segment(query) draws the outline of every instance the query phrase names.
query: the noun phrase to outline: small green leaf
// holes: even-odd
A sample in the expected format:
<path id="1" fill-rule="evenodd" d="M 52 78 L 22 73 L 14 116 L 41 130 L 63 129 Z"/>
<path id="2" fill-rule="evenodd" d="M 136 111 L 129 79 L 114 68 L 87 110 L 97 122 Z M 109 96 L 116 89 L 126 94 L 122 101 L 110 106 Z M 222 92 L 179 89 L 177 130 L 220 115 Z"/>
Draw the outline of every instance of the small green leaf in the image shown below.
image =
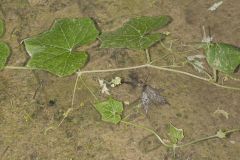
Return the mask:
<path id="1" fill-rule="evenodd" d="M 221 139 L 226 138 L 226 133 L 224 133 L 221 129 L 217 132 L 216 136 Z"/>
<path id="2" fill-rule="evenodd" d="M 1 18 L 0 20 L 0 37 L 3 36 L 4 32 L 4 22 Z"/>
<path id="3" fill-rule="evenodd" d="M 149 34 L 150 32 L 161 28 L 165 26 L 170 23 L 172 19 L 168 16 L 158 16 L 156 17 L 143 17 L 135 18 L 131 19 L 120 28 L 115 31 L 107 33 L 103 33 L 100 37 L 101 42 L 102 40 L 101 48 L 126 48 L 140 50 L 146 49 L 148 48 L 165 37 L 165 34 L 161 33 L 157 33 Z"/>
<path id="4" fill-rule="evenodd" d="M 121 120 L 121 115 L 123 110 L 123 106 L 122 102 L 115 100 L 111 98 L 108 99 L 108 100 L 95 104 L 95 107 L 100 114 L 101 114 L 102 118 L 103 121 L 112 123 L 116 124 L 120 122 Z"/>
<path id="5" fill-rule="evenodd" d="M 175 127 L 170 123 L 169 126 L 169 136 L 172 143 L 172 144 L 176 144 L 182 140 L 184 138 L 183 129 L 179 129 Z"/>
<path id="6" fill-rule="evenodd" d="M 81 19 L 64 19 L 56 20 L 51 29 L 50 30 L 31 38 L 29 38 L 24 40 L 25 46 L 27 51 L 31 57 L 27 65 L 29 67 L 33 68 L 42 69 L 50 72 L 59 76 L 65 76 L 70 75 L 77 71 L 80 68 L 84 66 L 87 60 L 88 56 L 86 52 L 82 51 L 73 51 L 76 47 L 91 43 L 91 42 L 95 41 L 99 33 L 95 26 L 93 21 L 89 18 L 83 18 Z"/>
<path id="7" fill-rule="evenodd" d="M 234 73 L 234 72 L 239 65 L 240 63 L 240 48 L 233 46 L 229 44 L 221 43 L 207 43 L 202 46 L 204 47 L 206 54 L 206 58 L 209 65 L 213 68 L 220 71 L 225 73 L 230 74 Z"/>
<path id="8" fill-rule="evenodd" d="M 10 49 L 8 45 L 6 43 L 2 42 L 0 42 L 0 70 L 3 69 L 6 63 L 8 57 L 10 53 Z"/>

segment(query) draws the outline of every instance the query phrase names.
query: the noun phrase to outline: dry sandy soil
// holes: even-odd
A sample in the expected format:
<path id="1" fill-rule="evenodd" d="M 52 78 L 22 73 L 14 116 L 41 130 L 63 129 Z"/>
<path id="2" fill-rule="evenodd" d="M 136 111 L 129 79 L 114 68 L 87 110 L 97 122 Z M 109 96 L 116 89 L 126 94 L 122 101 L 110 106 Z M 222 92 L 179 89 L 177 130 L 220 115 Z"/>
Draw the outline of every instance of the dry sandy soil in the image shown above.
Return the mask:
<path id="1" fill-rule="evenodd" d="M 6 69 L 0 72 L 0 160 L 7 160 L 135 160 L 172 160 L 172 151 L 159 144 L 156 138 L 146 131 L 122 124 L 114 125 L 102 122 L 100 116 L 92 105 L 95 100 L 81 81 L 79 81 L 74 106 L 75 112 L 71 112 L 61 126 L 55 129 L 48 129 L 57 126 L 63 117 L 63 113 L 70 107 L 72 92 L 76 75 L 63 78 L 59 78 L 49 73 L 43 71 L 13 70 Z M 10 45 L 12 49 L 11 57 L 9 58 L 8 65 L 15 66 L 23 66 L 29 58 L 21 41 L 25 38 L 35 35 L 49 29 L 56 18 L 71 17 L 92 17 L 102 31 L 108 31 L 118 28 L 131 17 L 144 16 L 171 15 L 173 22 L 163 30 L 171 32 L 171 39 L 178 39 L 181 43 L 198 42 L 202 39 L 202 26 L 210 27 L 215 41 L 228 43 L 238 46 L 240 45 L 240 5 L 239 0 L 226 0 L 214 13 L 207 10 L 216 1 L 210 0 L 118 0 L 0 0 L 0 17 L 6 21 L 6 33 L 2 39 Z M 132 75 L 137 75 L 140 81 L 144 81 L 148 78 L 145 83 L 157 89 L 164 89 L 163 94 L 171 105 L 157 106 L 151 106 L 147 116 L 140 107 L 138 114 L 134 108 L 137 101 L 141 95 L 142 86 L 135 87 L 125 84 L 110 90 L 114 98 L 124 101 L 129 101 L 130 105 L 125 106 L 125 115 L 130 113 L 134 116 L 130 117 L 135 123 L 147 126 L 155 130 L 162 136 L 167 137 L 167 128 L 169 121 L 179 128 L 183 128 L 185 136 L 183 143 L 202 137 L 214 134 L 219 128 L 228 129 L 239 128 L 240 116 L 240 92 L 217 87 L 206 82 L 179 74 L 149 69 L 135 70 L 111 73 L 84 75 L 83 80 L 86 84 L 99 98 L 104 99 L 98 84 L 98 78 L 110 80 L 116 76 L 129 80 Z M 234 133 L 229 138 L 221 140 L 217 139 L 207 141 L 176 150 L 176 160 L 238 160 L 240 156 L 240 133 Z M 122 49 L 99 49 L 99 41 L 87 49 L 91 59 L 84 70 L 132 66 L 145 63 L 145 57 L 143 53 Z M 153 60 L 160 64 L 165 63 L 165 60 L 157 61 L 164 54 L 161 45 L 157 44 L 150 49 Z M 221 109 L 229 113 L 229 118 L 227 119 L 220 115 L 214 116 L 214 110 Z M 183 70 L 198 74 L 191 66 L 185 66 Z M 226 82 L 230 85 L 240 87 L 238 82 Z M 175 57 L 185 57 L 186 54 L 179 54 Z M 197 54 L 193 52 L 189 54 Z"/>

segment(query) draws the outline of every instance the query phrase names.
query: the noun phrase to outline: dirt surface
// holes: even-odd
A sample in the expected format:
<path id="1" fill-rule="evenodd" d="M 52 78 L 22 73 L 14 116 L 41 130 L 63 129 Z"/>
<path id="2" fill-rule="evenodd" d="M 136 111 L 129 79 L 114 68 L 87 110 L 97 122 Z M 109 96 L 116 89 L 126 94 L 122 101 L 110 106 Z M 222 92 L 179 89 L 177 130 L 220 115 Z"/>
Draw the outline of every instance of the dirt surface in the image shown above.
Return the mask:
<path id="1" fill-rule="evenodd" d="M 102 122 L 100 116 L 91 104 L 96 101 L 80 80 L 78 84 L 74 106 L 74 111 L 70 113 L 60 127 L 54 128 L 58 125 L 71 104 L 72 92 L 76 75 L 64 78 L 60 78 L 43 71 L 15 70 L 6 69 L 0 72 L 0 160 L 7 160 L 130 160 L 171 160 L 173 152 L 160 145 L 153 135 L 146 131 L 122 124 L 114 125 Z M 172 39 L 178 39 L 181 43 L 198 42 L 202 39 L 202 26 L 210 27 L 215 41 L 225 42 L 238 46 L 240 45 L 240 5 L 239 0 L 226 0 L 214 13 L 207 10 L 216 1 L 212 0 L 121 0 L 117 1 L 111 0 L 0 0 L 0 17 L 6 21 L 6 33 L 2 39 L 12 47 L 12 53 L 7 65 L 16 66 L 23 66 L 29 58 L 22 43 L 23 39 L 37 34 L 49 29 L 56 18 L 71 17 L 92 17 L 102 31 L 109 31 L 118 28 L 131 17 L 143 16 L 171 15 L 173 22 L 163 30 L 171 32 Z M 164 89 L 163 93 L 170 105 L 156 106 L 150 106 L 147 116 L 142 108 L 138 109 L 140 113 L 136 112 L 136 102 L 141 95 L 142 87 L 124 84 L 110 90 L 113 97 L 123 101 L 128 101 L 130 105 L 125 105 L 125 115 L 132 114 L 131 118 L 135 123 L 148 126 L 167 139 L 167 126 L 170 122 L 179 128 L 183 128 L 185 136 L 183 143 L 202 137 L 213 134 L 219 129 L 233 129 L 239 127 L 240 117 L 240 92 L 220 88 L 203 81 L 179 74 L 149 69 L 140 69 L 136 70 L 99 74 L 84 75 L 82 79 L 99 99 L 107 98 L 101 92 L 98 82 L 98 78 L 109 80 L 117 76 L 130 80 L 131 75 L 137 75 L 140 80 L 157 89 Z M 231 137 L 222 140 L 216 139 L 207 141 L 176 150 L 176 160 L 238 160 L 240 156 L 240 133 L 234 133 Z M 139 65 L 145 63 L 145 57 L 143 53 L 122 49 L 99 49 L 99 41 L 87 48 L 91 59 L 83 70 L 113 68 Z M 156 61 L 163 55 L 161 45 L 157 44 L 150 49 L 153 58 L 160 66 L 165 60 Z M 229 113 L 229 119 L 212 114 L 219 108 Z M 182 70 L 198 74 L 192 67 L 187 66 Z M 226 82 L 230 85 L 240 87 L 238 82 Z M 186 56 L 185 54 L 175 56 L 182 58 Z"/>

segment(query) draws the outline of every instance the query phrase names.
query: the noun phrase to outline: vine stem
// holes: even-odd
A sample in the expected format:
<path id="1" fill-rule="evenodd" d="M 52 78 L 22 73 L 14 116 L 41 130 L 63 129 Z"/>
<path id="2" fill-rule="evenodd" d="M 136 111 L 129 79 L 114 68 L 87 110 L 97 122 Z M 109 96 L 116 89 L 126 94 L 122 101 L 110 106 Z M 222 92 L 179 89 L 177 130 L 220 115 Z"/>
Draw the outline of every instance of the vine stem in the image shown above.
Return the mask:
<path id="1" fill-rule="evenodd" d="M 97 73 L 112 72 L 119 71 L 130 70 L 142 68 L 152 68 L 156 69 L 161 70 L 172 72 L 173 72 L 186 75 L 191 77 L 207 81 L 209 81 L 209 79 L 198 76 L 190 73 L 174 69 L 168 68 L 171 66 L 157 66 L 150 64 L 145 64 L 143 65 L 135 66 L 131 67 L 119 68 L 114 69 L 98 70 L 81 71 L 77 72 L 78 75 L 86 74 L 91 73 Z"/>
<path id="2" fill-rule="evenodd" d="M 178 70 L 169 68 L 171 66 L 158 66 L 150 64 L 144 64 L 142 65 L 130 67 L 121 68 L 111 69 L 101 70 L 97 70 L 81 71 L 77 72 L 78 75 L 92 73 L 99 73 L 112 72 L 119 71 L 130 70 L 142 68 L 152 68 L 160 70 L 172 72 L 185 75 L 198 79 L 209 82 L 210 83 L 218 87 L 224 88 L 227 89 L 236 90 L 240 90 L 240 88 L 228 86 L 217 84 L 219 83 L 212 82 L 212 79 L 202 77 L 192 74 L 188 72 Z"/>
<path id="3" fill-rule="evenodd" d="M 144 64 L 142 65 L 141 65 L 130 67 L 119 68 L 111 69 L 96 70 L 79 71 L 77 73 L 78 75 L 92 73 L 98 73 L 113 72 L 119 71 L 130 70 L 142 68 L 145 68 L 149 65 L 148 64 Z"/>
<path id="4" fill-rule="evenodd" d="M 214 135 L 213 135 L 206 137 L 202 138 L 189 142 L 185 144 L 180 145 L 176 145 L 177 148 L 178 146 L 178 148 L 187 146 L 197 143 L 211 139 L 213 139 L 217 138 L 222 139 L 216 134 Z M 223 132 L 225 135 L 228 135 L 235 132 L 240 132 L 240 129 L 234 129 L 230 130 Z"/>
<path id="5" fill-rule="evenodd" d="M 139 128 L 141 128 L 155 135 L 158 139 L 165 147 L 172 148 L 173 146 L 174 145 L 169 145 L 165 143 L 161 137 L 154 131 L 153 130 L 141 125 L 139 125 L 129 122 L 121 120 L 120 122 L 124 124 L 133 126 Z"/>
<path id="6" fill-rule="evenodd" d="M 185 147 L 190 145 L 204 141 L 211 139 L 219 138 L 219 136 L 217 134 L 202 138 L 195 140 L 192 141 L 184 144 L 179 145 L 175 144 L 166 144 L 162 138 L 153 130 L 144 126 L 132 123 L 133 122 L 129 122 L 121 120 L 120 122 L 124 124 L 133 126 L 139 128 L 141 128 L 155 135 L 156 137 L 160 142 L 161 143 L 166 147 L 171 148 L 175 150 L 177 148 Z M 233 130 L 230 130 L 223 132 L 225 135 L 228 135 L 235 132 L 240 132 L 240 129 L 231 129 Z"/>
<path id="7" fill-rule="evenodd" d="M 119 71 L 130 70 L 142 68 L 151 68 L 159 70 L 167 71 L 176 73 L 185 75 L 198 79 L 209 82 L 210 83 L 216 86 L 227 89 L 236 90 L 240 90 L 240 88 L 228 86 L 217 84 L 219 83 L 212 82 L 212 79 L 202 77 L 192 74 L 188 72 L 183 71 L 170 68 L 172 66 L 158 66 L 150 64 L 145 64 L 141 65 L 129 67 L 119 68 L 110 69 L 96 70 L 86 70 L 81 71 L 81 70 L 77 72 L 77 76 L 81 76 L 83 74 L 99 73 L 114 72 Z M 36 68 L 21 67 L 9 66 L 4 67 L 7 69 L 19 69 L 32 70 Z"/>
<path id="8" fill-rule="evenodd" d="M 206 81 L 209 81 L 209 79 L 195 75 L 187 72 L 178 70 L 165 67 L 158 66 L 152 65 L 148 65 L 149 68 L 154 68 L 155 69 L 167 71 L 177 73 L 182 74 L 195 78 Z"/>
<path id="9" fill-rule="evenodd" d="M 77 76 L 77 77 L 74 84 L 73 92 L 71 100 L 71 107 L 69 108 L 68 109 L 64 114 L 64 116 L 58 125 L 59 128 L 61 125 L 68 116 L 69 115 L 72 110 L 73 112 L 73 109 L 75 97 L 76 92 L 79 78 L 81 77 L 79 76 Z"/>
<path id="10" fill-rule="evenodd" d="M 195 140 L 192 141 L 185 144 L 179 145 L 174 146 L 177 148 L 185 147 L 196 143 L 197 143 L 211 139 L 218 138 L 217 135 L 213 135 L 211 136 L 210 136 L 202 138 Z"/>

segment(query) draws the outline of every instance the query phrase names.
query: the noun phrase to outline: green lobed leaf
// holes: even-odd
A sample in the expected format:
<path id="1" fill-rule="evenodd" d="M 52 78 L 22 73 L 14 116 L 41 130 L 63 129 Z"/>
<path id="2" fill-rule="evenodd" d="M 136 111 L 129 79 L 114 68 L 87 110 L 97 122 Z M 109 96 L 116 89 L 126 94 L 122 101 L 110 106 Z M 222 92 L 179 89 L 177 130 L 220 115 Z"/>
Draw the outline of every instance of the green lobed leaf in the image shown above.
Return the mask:
<path id="1" fill-rule="evenodd" d="M 10 53 L 10 49 L 8 45 L 6 43 L 2 42 L 0 42 L 0 70 L 3 69 L 6 63 L 8 57 Z"/>
<path id="2" fill-rule="evenodd" d="M 4 32 L 4 22 L 1 18 L 0 20 L 0 37 L 3 36 Z"/>
<path id="3" fill-rule="evenodd" d="M 31 38 L 24 39 L 25 46 L 27 51 L 31 58 L 28 62 L 27 66 L 33 68 L 42 69 L 50 72 L 59 76 L 65 76 L 70 75 L 77 71 L 80 68 L 84 66 L 87 61 L 88 56 L 85 51 L 73 51 L 76 47 L 91 43 L 91 42 L 95 41 L 99 33 L 95 26 L 94 22 L 89 18 L 84 18 L 80 19 L 62 19 L 56 20 L 51 29 L 50 30 L 38 35 Z"/>
<path id="4" fill-rule="evenodd" d="M 169 136 L 172 143 L 172 144 L 176 144 L 182 140 L 184 138 L 183 129 L 179 129 L 175 127 L 170 123 L 169 126 Z"/>
<path id="5" fill-rule="evenodd" d="M 108 99 L 108 100 L 100 102 L 96 104 L 95 105 L 96 110 L 100 113 L 103 121 L 112 123 L 116 124 L 120 122 L 121 120 L 121 115 L 123 110 L 123 106 L 122 102 L 115 100 L 111 98 Z"/>
<path id="6" fill-rule="evenodd" d="M 209 65 L 213 68 L 222 72 L 229 74 L 234 73 L 234 72 L 239 65 L 240 63 L 240 48 L 234 46 L 229 44 L 221 43 L 208 43 L 203 45 L 204 48 L 206 53 L 206 58 Z"/>
<path id="7" fill-rule="evenodd" d="M 102 41 L 101 46 L 101 48 L 126 48 L 140 50 L 146 49 L 148 48 L 165 37 L 165 34 L 160 33 L 156 33 L 148 34 L 153 31 L 161 28 L 165 26 L 170 23 L 172 19 L 168 16 L 157 16 L 155 17 L 140 17 L 131 19 L 120 28 L 112 32 L 106 33 L 102 33 L 104 34 L 100 35 L 100 40 Z"/>

